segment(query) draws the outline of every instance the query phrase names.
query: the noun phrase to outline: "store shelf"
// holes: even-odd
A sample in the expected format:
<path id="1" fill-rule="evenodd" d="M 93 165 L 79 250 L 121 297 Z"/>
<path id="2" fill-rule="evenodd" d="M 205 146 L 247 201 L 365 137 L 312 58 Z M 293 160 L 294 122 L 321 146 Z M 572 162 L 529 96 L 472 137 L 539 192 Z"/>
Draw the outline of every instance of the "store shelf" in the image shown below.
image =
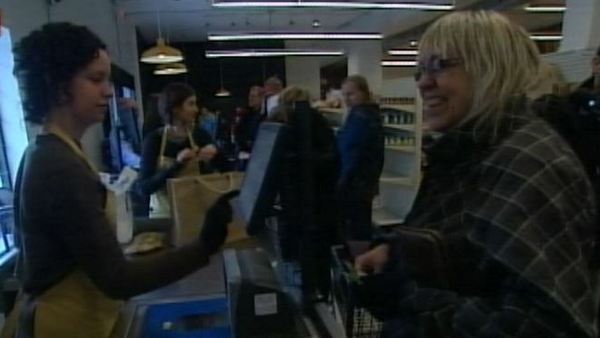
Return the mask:
<path id="1" fill-rule="evenodd" d="M 342 115 L 344 114 L 344 110 L 341 108 L 318 108 L 318 112 L 319 111 L 323 113 L 335 114 Z"/>
<path id="2" fill-rule="evenodd" d="M 414 179 L 411 177 L 405 177 L 389 173 L 384 172 L 380 177 L 380 182 L 385 183 L 401 185 L 408 186 L 413 186 L 414 184 Z"/>
<path id="3" fill-rule="evenodd" d="M 415 153 L 416 151 L 416 147 L 414 146 L 396 146 L 386 145 L 385 148 L 387 150 L 397 151 L 401 152 L 410 153 Z"/>
<path id="4" fill-rule="evenodd" d="M 380 227 L 387 226 L 396 225 L 404 223 L 404 219 L 386 209 L 382 208 L 375 208 L 372 212 L 372 221 L 374 226 Z"/>
<path id="5" fill-rule="evenodd" d="M 403 112 L 414 113 L 412 114 L 416 113 L 416 107 L 413 103 L 413 105 L 408 104 L 404 105 L 398 105 L 382 104 L 384 105 L 380 105 L 380 109 L 383 110 L 395 110 Z"/>
<path id="6" fill-rule="evenodd" d="M 416 129 L 414 124 L 384 124 L 383 126 L 386 128 L 399 130 L 406 131 L 414 132 L 415 130 Z"/>

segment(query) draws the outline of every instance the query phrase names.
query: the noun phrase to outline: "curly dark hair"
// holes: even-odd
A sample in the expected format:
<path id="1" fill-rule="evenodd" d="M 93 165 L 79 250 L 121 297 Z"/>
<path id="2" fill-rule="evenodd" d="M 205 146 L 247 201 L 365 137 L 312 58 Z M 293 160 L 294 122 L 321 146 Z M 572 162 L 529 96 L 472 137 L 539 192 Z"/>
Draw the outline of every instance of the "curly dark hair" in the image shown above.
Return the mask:
<path id="1" fill-rule="evenodd" d="M 100 50 L 106 50 L 106 45 L 92 32 L 87 27 L 66 23 L 50 23 L 31 33 L 22 39 L 15 49 L 16 63 L 16 74 L 20 80 L 25 95 L 24 99 L 25 115 L 26 120 L 35 123 L 43 123 L 52 108 L 61 102 L 61 98 L 69 97 L 68 86 L 75 74 L 81 70 L 99 55 Z"/>
<path id="2" fill-rule="evenodd" d="M 173 123 L 173 109 L 180 105 L 182 105 L 185 100 L 192 96 L 196 94 L 193 88 L 186 84 L 182 83 L 175 82 L 167 85 L 163 90 L 161 94 L 159 107 L 159 112 L 165 123 L 169 124 Z"/>

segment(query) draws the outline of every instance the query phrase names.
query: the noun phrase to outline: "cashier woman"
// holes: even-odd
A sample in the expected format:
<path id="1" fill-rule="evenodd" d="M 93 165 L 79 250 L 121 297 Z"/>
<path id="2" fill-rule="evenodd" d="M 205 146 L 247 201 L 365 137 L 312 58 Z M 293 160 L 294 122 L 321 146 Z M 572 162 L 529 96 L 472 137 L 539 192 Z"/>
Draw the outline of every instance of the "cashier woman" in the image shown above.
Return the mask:
<path id="1" fill-rule="evenodd" d="M 114 327 L 123 300 L 169 284 L 206 265 L 211 255 L 218 251 L 226 238 L 226 225 L 231 218 L 230 196 L 223 197 L 209 210 L 203 229 L 197 240 L 186 246 L 135 259 L 126 259 L 113 233 L 113 226 L 105 214 L 105 207 L 110 204 L 110 195 L 100 182 L 96 170 L 82 152 L 80 140 L 87 128 L 103 120 L 112 94 L 110 79 L 111 62 L 103 42 L 85 27 L 64 23 L 50 23 L 26 36 L 17 48 L 17 69 L 25 95 L 26 119 L 42 125 L 43 131 L 28 147 L 22 159 L 15 188 L 15 214 L 20 250 L 19 268 L 23 290 L 2 332 L 2 337 L 69 338 L 77 337 L 100 338 L 109 337 Z"/>

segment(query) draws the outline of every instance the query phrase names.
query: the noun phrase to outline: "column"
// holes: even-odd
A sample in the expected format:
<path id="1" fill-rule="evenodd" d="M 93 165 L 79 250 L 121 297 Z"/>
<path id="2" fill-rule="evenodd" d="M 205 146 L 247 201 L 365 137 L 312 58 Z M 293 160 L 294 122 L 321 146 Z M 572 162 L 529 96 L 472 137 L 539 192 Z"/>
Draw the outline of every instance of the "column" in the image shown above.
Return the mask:
<path id="1" fill-rule="evenodd" d="M 312 99 L 320 99 L 320 70 L 321 66 L 329 62 L 333 62 L 337 57 L 316 57 L 312 56 L 294 57 L 286 57 L 286 85 L 293 85 L 301 87 L 309 91 Z M 287 41 L 285 45 L 287 49 L 326 49 L 330 50 L 337 49 L 344 49 L 335 44 L 318 41 Z"/>
<path id="2" fill-rule="evenodd" d="M 286 66 L 286 86 L 298 86 L 309 91 L 312 99 L 319 99 L 320 93 L 320 57 L 288 57 L 285 58 Z"/>
<path id="3" fill-rule="evenodd" d="M 584 1 L 578 0 L 566 0 L 567 9 L 564 15 L 563 24 L 563 39 L 561 44 L 560 51 L 578 50 L 587 49 L 597 49 L 600 45 L 600 0 L 588 0 Z"/>
<path id="4" fill-rule="evenodd" d="M 377 96 L 381 95 L 382 81 L 382 68 L 380 64 L 382 57 L 382 46 L 381 41 L 356 41 L 348 45 L 347 51 L 348 55 L 348 75 L 360 75 L 366 78 L 373 94 Z"/>

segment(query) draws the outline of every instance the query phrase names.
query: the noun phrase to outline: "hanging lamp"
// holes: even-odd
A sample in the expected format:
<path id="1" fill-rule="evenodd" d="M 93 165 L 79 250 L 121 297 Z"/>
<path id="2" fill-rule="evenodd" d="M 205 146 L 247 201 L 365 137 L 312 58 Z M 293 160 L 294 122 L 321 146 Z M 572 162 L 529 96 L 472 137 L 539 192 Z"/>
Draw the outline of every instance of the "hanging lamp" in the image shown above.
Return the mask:
<path id="1" fill-rule="evenodd" d="M 153 73 L 156 75 L 175 75 L 187 73 L 188 71 L 187 67 L 184 64 L 180 63 L 171 63 L 169 64 L 161 64 L 157 66 Z"/>
<path id="2" fill-rule="evenodd" d="M 143 52 L 142 56 L 140 60 L 141 62 L 153 64 L 163 64 L 168 63 L 179 62 L 183 60 L 183 55 L 178 49 L 168 46 L 165 42 L 163 38 L 159 37 L 155 46 Z"/>
<path id="3" fill-rule="evenodd" d="M 156 14 L 157 20 L 158 36 L 157 41 L 155 46 L 150 48 L 143 52 L 140 61 L 144 63 L 157 64 L 161 64 L 179 62 L 183 60 L 183 55 L 181 51 L 177 49 L 167 45 L 162 37 L 161 27 L 160 16 L 157 3 Z"/>
<path id="4" fill-rule="evenodd" d="M 228 90 L 224 88 L 223 81 L 222 67 L 222 63 L 220 60 L 219 64 L 220 84 L 220 88 L 215 94 L 216 97 L 227 97 L 231 96 L 231 94 Z"/>

